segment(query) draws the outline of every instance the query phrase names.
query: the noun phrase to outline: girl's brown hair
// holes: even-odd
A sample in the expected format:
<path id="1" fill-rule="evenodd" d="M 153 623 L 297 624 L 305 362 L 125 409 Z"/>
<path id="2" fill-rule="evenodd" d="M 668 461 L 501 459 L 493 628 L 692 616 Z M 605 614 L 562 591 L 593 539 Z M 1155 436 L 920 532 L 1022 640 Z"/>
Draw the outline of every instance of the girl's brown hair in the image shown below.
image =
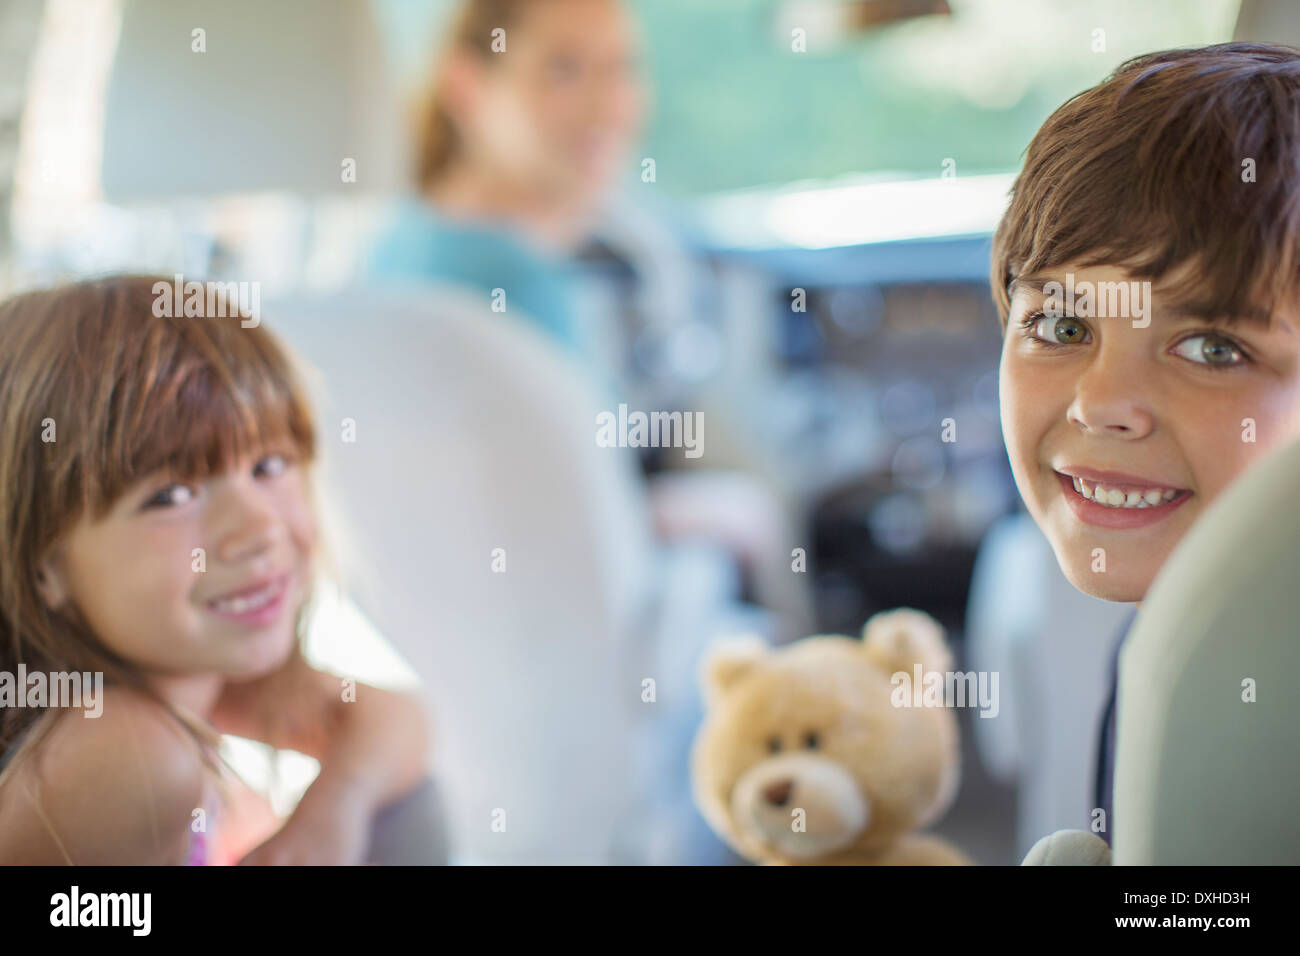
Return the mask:
<path id="1" fill-rule="evenodd" d="M 993 242 L 990 285 L 1004 326 L 1008 318 L 1011 283 L 1067 262 L 1124 266 L 1141 278 L 1155 281 L 1179 266 L 1190 265 L 1198 279 L 1179 304 L 1206 317 L 1266 322 L 1276 305 L 1300 292 L 1300 49 L 1259 43 L 1227 43 L 1203 48 L 1163 51 L 1128 60 L 1101 84 L 1077 95 L 1054 112 L 1034 137 Z"/>
<path id="2" fill-rule="evenodd" d="M 417 100 L 414 125 L 415 166 L 414 173 L 417 186 L 423 191 L 440 178 L 456 157 L 460 144 L 454 124 L 446 107 L 445 94 L 438 79 L 436 65 L 434 74 Z M 440 61 L 453 52 L 466 51 L 487 62 L 492 55 L 493 31 L 499 28 L 509 30 L 530 6 L 535 6 L 544 0 L 465 0 L 452 20 Z"/>
<path id="3" fill-rule="evenodd" d="M 287 355 L 273 337 L 222 295 L 203 299 L 216 315 L 171 318 L 159 293 L 173 280 L 124 275 L 19 295 L 0 305 L 0 671 L 14 672 L 20 662 L 30 671 L 103 672 L 105 683 L 129 686 L 163 703 L 147 686 L 140 671 L 105 647 L 71 605 L 52 611 L 38 595 L 38 568 L 51 547 L 80 520 L 101 518 L 131 485 L 163 468 L 177 481 L 197 481 L 272 440 L 289 441 L 305 467 L 316 459 L 316 437 L 308 403 Z M 8 707 L 0 711 L 0 758 L 22 739 L 0 781 L 48 730 L 58 712 Z M 212 743 L 211 729 L 164 705 L 199 742 Z"/>

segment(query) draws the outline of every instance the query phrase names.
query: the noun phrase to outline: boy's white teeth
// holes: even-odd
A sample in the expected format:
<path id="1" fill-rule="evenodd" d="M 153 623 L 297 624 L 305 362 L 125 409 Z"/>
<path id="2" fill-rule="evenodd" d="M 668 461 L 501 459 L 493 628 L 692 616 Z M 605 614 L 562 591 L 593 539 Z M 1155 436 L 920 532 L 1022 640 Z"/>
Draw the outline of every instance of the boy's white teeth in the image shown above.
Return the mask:
<path id="1" fill-rule="evenodd" d="M 214 600 L 211 605 L 215 610 L 225 613 L 241 614 L 258 609 L 266 605 L 278 595 L 280 587 L 280 582 L 276 581 L 253 593 L 234 598 Z"/>
<path id="2" fill-rule="evenodd" d="M 1151 488 L 1144 491 L 1135 489 L 1126 491 L 1099 483 L 1094 485 L 1076 476 L 1072 476 L 1073 487 L 1081 496 L 1108 507 L 1142 509 L 1156 506 L 1172 501 L 1180 492 L 1176 489 Z"/>

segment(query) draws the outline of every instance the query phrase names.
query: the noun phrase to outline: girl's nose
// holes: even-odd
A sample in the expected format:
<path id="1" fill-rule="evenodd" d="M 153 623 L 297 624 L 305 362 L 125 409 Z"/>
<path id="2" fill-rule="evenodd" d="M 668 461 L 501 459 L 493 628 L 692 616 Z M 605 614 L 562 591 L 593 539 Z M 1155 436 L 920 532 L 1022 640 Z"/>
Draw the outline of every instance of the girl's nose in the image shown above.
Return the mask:
<path id="1" fill-rule="evenodd" d="M 240 490 L 229 493 L 222 505 L 221 530 L 219 541 L 219 558 L 225 562 L 232 563 L 247 560 L 271 549 L 282 532 L 282 523 L 275 511 L 267 502 L 254 492 Z"/>

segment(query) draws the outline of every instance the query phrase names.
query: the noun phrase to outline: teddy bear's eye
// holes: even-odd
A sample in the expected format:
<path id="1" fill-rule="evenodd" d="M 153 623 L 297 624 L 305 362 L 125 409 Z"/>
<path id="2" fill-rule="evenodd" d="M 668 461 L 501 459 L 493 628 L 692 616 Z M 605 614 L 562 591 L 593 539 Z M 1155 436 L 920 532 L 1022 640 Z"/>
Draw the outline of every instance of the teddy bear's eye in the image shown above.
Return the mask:
<path id="1" fill-rule="evenodd" d="M 767 739 L 767 748 L 770 753 L 776 753 L 780 751 L 782 745 L 781 738 L 777 735 L 774 734 Z"/>
<path id="2" fill-rule="evenodd" d="M 820 745 L 820 737 L 816 731 L 808 731 L 804 737 L 804 743 L 807 749 L 818 749 Z"/>

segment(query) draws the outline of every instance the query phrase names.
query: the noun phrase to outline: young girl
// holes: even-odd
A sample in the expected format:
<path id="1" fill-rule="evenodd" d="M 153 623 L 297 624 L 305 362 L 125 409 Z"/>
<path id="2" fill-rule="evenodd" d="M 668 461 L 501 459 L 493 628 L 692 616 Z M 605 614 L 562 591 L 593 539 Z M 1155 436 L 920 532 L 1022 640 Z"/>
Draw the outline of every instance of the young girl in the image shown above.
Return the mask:
<path id="1" fill-rule="evenodd" d="M 377 809 L 410 791 L 426 773 L 425 721 L 418 703 L 404 695 L 356 685 L 307 667 L 298 644 L 318 560 L 317 529 L 310 479 L 316 440 L 311 414 L 284 352 L 268 332 L 232 308 L 218 316 L 160 317 L 153 278 L 116 277 L 21 295 L 0 308 L 0 674 L 102 673 L 102 713 L 65 707 L 0 707 L 0 862 L 21 864 L 364 863 L 370 820 Z M 282 826 L 215 756 L 221 732 L 251 738 L 318 758 L 322 771 Z"/>

